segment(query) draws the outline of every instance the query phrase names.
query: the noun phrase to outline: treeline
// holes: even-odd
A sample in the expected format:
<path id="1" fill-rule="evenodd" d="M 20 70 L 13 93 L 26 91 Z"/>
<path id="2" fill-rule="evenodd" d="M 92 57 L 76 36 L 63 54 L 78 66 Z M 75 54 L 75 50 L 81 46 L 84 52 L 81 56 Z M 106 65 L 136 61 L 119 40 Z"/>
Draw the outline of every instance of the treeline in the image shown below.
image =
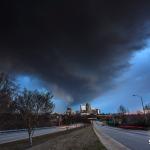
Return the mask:
<path id="1" fill-rule="evenodd" d="M 95 118 L 96 121 L 97 117 L 94 115 L 90 115 L 82 116 L 79 114 L 66 115 L 68 114 L 62 116 L 62 124 L 65 124 L 66 125 L 79 123 L 90 124 L 91 122 L 92 121 L 88 118 Z"/>
<path id="2" fill-rule="evenodd" d="M 1 132 L 3 130 L 12 130 L 21 129 L 25 129 L 26 127 L 24 123 L 24 121 L 20 114 L 18 113 L 0 113 L 0 128 Z M 37 123 L 36 126 L 37 128 L 42 127 L 48 127 L 56 125 L 58 125 L 58 123 L 53 121 L 51 117 L 51 115 L 47 114 L 40 114 L 38 117 Z"/>
<path id="3" fill-rule="evenodd" d="M 148 103 L 146 106 L 145 104 L 144 110 L 145 108 L 145 113 L 141 111 L 137 111 L 137 113 L 130 113 L 128 109 L 122 105 L 119 106 L 118 111 L 117 113 L 109 114 L 101 114 L 98 118 L 102 121 L 109 125 L 113 126 L 117 126 L 126 127 L 132 128 L 132 127 L 136 129 L 141 128 L 141 129 L 148 128 L 150 127 L 150 106 Z"/>
<path id="4" fill-rule="evenodd" d="M 117 115 L 113 115 L 113 120 L 115 121 L 125 125 L 134 125 L 147 127 L 150 126 L 150 105 L 148 104 L 146 105 L 145 105 L 142 112 L 141 111 L 137 111 L 137 113 L 133 114 L 128 112 L 130 111 L 125 107 L 122 105 L 120 105 L 118 109 L 118 113 Z M 120 120 L 118 121 L 115 120 Z"/>

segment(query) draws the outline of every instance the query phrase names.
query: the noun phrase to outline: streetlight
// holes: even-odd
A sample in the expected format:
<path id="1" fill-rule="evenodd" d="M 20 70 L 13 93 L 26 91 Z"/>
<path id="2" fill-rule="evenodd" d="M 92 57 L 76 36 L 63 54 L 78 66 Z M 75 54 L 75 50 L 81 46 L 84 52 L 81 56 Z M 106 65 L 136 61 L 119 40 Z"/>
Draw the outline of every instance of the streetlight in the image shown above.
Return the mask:
<path id="1" fill-rule="evenodd" d="M 141 101 L 144 114 L 145 122 L 146 124 L 147 120 L 145 110 L 143 101 L 142 96 L 141 96 L 134 94 L 133 96 L 139 97 Z"/>

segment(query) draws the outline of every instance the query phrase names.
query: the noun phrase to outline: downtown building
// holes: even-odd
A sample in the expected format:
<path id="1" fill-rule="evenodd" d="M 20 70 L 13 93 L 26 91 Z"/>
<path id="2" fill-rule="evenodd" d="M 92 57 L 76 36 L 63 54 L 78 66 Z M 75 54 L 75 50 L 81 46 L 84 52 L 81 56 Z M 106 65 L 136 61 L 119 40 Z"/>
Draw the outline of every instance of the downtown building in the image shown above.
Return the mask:
<path id="1" fill-rule="evenodd" d="M 90 104 L 88 103 L 84 104 L 81 104 L 80 107 L 80 114 L 83 115 L 99 115 L 100 113 L 100 109 L 98 109 L 92 108 Z"/>

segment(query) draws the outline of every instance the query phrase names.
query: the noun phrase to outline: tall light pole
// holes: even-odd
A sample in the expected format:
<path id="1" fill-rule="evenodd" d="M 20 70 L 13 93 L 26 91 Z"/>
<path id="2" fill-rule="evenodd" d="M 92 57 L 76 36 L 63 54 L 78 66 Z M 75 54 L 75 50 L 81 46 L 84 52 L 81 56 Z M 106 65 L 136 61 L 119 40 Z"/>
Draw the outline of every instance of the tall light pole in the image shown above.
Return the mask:
<path id="1" fill-rule="evenodd" d="M 134 94 L 133 96 L 139 97 L 141 101 L 142 106 L 144 114 L 145 122 L 146 124 L 147 120 L 145 110 L 143 101 L 142 96 L 141 96 Z"/>

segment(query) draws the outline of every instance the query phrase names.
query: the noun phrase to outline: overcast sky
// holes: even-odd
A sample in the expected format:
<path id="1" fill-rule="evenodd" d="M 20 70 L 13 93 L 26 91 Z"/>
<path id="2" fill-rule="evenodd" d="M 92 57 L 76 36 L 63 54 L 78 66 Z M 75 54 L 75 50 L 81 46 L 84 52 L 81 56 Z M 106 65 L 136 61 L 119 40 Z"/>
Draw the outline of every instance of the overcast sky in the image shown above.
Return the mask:
<path id="1" fill-rule="evenodd" d="M 38 0 L 34 1 L 13 1 L 5 0 L 0 11 L 1 22 L 0 27 L 0 71 L 10 74 L 16 77 L 18 83 L 23 87 L 27 87 L 30 89 L 48 90 L 52 91 L 55 97 L 56 111 L 63 111 L 68 105 L 76 109 L 81 103 L 90 102 L 95 107 L 101 108 L 103 112 L 115 112 L 120 104 L 126 105 L 131 111 L 135 111 L 141 108 L 140 102 L 138 98 L 132 96 L 132 94 L 140 94 L 146 103 L 150 102 L 149 84 L 150 78 L 150 50 L 149 46 L 150 32 L 150 1 L 146 0 L 126 0 L 122 1 L 118 0 L 97 0 L 55 1 L 42 1 Z"/>

